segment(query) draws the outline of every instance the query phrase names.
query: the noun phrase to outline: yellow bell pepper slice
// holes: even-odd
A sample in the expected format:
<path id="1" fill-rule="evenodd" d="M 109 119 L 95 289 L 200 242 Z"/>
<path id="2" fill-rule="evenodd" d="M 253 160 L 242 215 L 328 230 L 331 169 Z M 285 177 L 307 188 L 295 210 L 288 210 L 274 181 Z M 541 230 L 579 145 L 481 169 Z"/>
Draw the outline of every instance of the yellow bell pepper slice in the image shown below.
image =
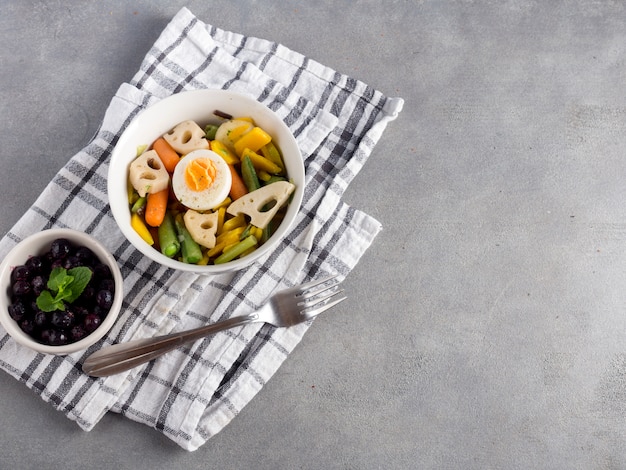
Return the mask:
<path id="1" fill-rule="evenodd" d="M 223 232 L 228 232 L 236 228 L 241 227 L 245 227 L 246 224 L 244 214 L 240 214 L 224 222 L 222 229 Z"/>
<path id="2" fill-rule="evenodd" d="M 134 213 L 131 216 L 131 225 L 133 229 L 137 232 L 144 241 L 150 245 L 154 245 L 154 240 L 149 230 L 145 224 L 142 218 L 138 214 Z"/>
<path id="3" fill-rule="evenodd" d="M 226 212 L 226 208 L 227 207 L 223 206 L 218 208 L 218 220 L 216 233 L 220 235 L 223 231 L 223 226 L 225 219 Z"/>
<path id="4" fill-rule="evenodd" d="M 279 150 L 272 141 L 261 148 L 260 152 L 263 156 L 271 161 L 278 166 L 284 171 L 285 167 Z"/>
<path id="5" fill-rule="evenodd" d="M 255 127 L 238 139 L 233 138 L 236 153 L 241 156 L 245 149 L 248 148 L 255 152 L 273 140 L 270 135 L 262 129 L 258 127 Z"/>
<path id="6" fill-rule="evenodd" d="M 263 171 L 270 174 L 277 174 L 281 173 L 282 169 L 277 165 L 268 159 L 257 153 L 249 148 L 247 148 L 243 151 L 242 158 L 243 160 L 247 155 L 250 159 L 257 173 Z"/>
<path id="7" fill-rule="evenodd" d="M 229 148 L 221 142 L 216 140 L 210 141 L 210 149 L 214 152 L 221 156 L 229 165 L 234 165 L 239 163 L 239 158 L 231 152 Z"/>

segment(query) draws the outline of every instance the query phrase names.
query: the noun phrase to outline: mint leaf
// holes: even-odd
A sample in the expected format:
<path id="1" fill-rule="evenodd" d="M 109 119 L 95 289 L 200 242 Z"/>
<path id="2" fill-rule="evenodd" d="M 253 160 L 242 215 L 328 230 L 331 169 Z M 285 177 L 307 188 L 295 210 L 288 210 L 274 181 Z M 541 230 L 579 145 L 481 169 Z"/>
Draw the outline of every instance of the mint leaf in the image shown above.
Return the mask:
<path id="1" fill-rule="evenodd" d="M 53 298 L 51 293 L 45 289 L 36 299 L 36 303 L 39 309 L 40 309 L 44 312 L 51 312 L 57 310 L 64 310 L 65 308 L 64 303 Z"/>
<path id="2" fill-rule="evenodd" d="M 61 267 L 57 267 L 52 270 L 48 281 L 47 286 L 50 290 L 56 293 L 64 291 L 67 285 L 71 283 L 74 279 L 70 276 L 68 276 L 66 269 Z"/>
<path id="3" fill-rule="evenodd" d="M 55 310 L 65 310 L 65 302 L 71 303 L 78 299 L 91 279 L 92 275 L 91 269 L 84 267 L 76 267 L 68 271 L 64 268 L 54 268 L 51 273 L 47 284 L 48 290 L 44 290 L 36 299 L 37 306 L 44 312 L 51 312 Z"/>
<path id="4" fill-rule="evenodd" d="M 91 279 L 92 275 L 92 270 L 86 267 L 83 266 L 69 269 L 68 273 L 73 280 L 66 288 L 71 294 L 64 299 L 70 303 L 74 302 L 82 293 Z"/>

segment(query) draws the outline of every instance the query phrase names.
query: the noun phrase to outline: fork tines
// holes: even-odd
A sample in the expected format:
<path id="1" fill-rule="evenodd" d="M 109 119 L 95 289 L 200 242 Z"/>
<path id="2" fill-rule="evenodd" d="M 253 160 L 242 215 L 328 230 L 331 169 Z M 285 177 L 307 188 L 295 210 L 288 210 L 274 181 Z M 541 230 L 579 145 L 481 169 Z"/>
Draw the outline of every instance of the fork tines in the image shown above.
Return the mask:
<path id="1" fill-rule="evenodd" d="M 336 275 L 318 280 L 300 286 L 301 292 L 298 296 L 301 300 L 296 304 L 303 308 L 303 313 L 309 316 L 314 316 L 327 310 L 341 302 L 347 298 L 347 296 L 335 297 L 345 291 L 339 287 Z"/>

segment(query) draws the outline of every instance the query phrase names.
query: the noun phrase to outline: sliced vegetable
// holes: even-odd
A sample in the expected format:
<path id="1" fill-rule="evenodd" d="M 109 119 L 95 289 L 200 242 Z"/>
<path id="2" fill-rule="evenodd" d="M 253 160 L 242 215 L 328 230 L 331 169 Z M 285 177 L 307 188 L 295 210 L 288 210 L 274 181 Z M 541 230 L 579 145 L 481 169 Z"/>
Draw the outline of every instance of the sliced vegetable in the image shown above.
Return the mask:
<path id="1" fill-rule="evenodd" d="M 223 229 L 223 225 L 225 221 L 226 209 L 226 207 L 219 207 L 217 211 L 218 215 L 218 217 L 217 228 L 216 233 L 222 233 Z"/>
<path id="2" fill-rule="evenodd" d="M 234 146 L 235 142 L 248 132 L 253 129 L 254 125 L 250 122 L 245 120 L 234 119 L 236 120 L 230 120 L 225 122 L 220 125 L 216 133 L 215 139 L 221 142 L 234 151 Z"/>
<path id="3" fill-rule="evenodd" d="M 279 150 L 273 142 L 270 142 L 260 149 L 260 153 L 266 158 L 273 162 L 275 164 L 279 166 L 284 172 L 285 168 L 283 160 Z"/>
<path id="4" fill-rule="evenodd" d="M 175 228 L 181 242 L 181 250 L 183 262 L 192 264 L 196 264 L 202 260 L 203 254 L 198 244 L 193 239 L 182 221 L 177 218 L 175 220 Z"/>
<path id="5" fill-rule="evenodd" d="M 252 224 L 261 228 L 265 228 L 280 208 L 284 204 L 295 189 L 295 185 L 289 182 L 283 181 L 267 185 L 233 202 L 227 209 L 227 213 L 233 215 L 245 215 L 249 217 Z"/>
<path id="6" fill-rule="evenodd" d="M 216 234 L 218 226 L 219 212 L 204 213 L 200 213 L 193 210 L 189 210 L 184 214 L 183 219 L 185 226 L 196 243 L 209 249 L 214 247 L 216 243 Z"/>
<path id="7" fill-rule="evenodd" d="M 144 241 L 150 245 L 154 245 L 154 240 L 143 220 L 143 218 L 136 213 L 131 214 L 131 226 L 139 235 Z"/>
<path id="8" fill-rule="evenodd" d="M 180 123 L 169 132 L 163 135 L 163 137 L 175 151 L 182 155 L 184 155 L 194 150 L 201 149 L 209 149 L 209 143 L 205 137 L 205 132 L 196 122 L 189 120 Z"/>
<path id="9" fill-rule="evenodd" d="M 216 133 L 219 126 L 211 124 L 207 124 L 204 129 L 205 133 L 205 138 L 210 141 L 214 140 L 215 138 Z"/>
<path id="10" fill-rule="evenodd" d="M 166 256 L 172 258 L 180 251 L 180 243 L 174 225 L 174 220 L 172 214 L 168 211 L 167 211 L 162 224 L 158 228 L 158 236 L 161 252 Z"/>
<path id="11" fill-rule="evenodd" d="M 236 228 L 241 227 L 245 227 L 246 225 L 245 217 L 241 214 L 239 214 L 225 221 L 222 226 L 222 233 L 228 232 Z"/>
<path id="12" fill-rule="evenodd" d="M 247 187 L 242 177 L 233 165 L 228 165 L 231 173 L 231 184 L 230 197 L 234 200 L 239 198 L 248 193 Z"/>
<path id="13" fill-rule="evenodd" d="M 154 142 L 152 147 L 156 151 L 164 165 L 168 173 L 172 174 L 176 166 L 180 160 L 180 156 L 179 155 L 164 138 L 160 137 Z"/>
<path id="14" fill-rule="evenodd" d="M 145 220 L 147 224 L 153 227 L 157 227 L 160 226 L 164 219 L 167 207 L 169 195 L 169 187 L 159 192 L 147 194 L 147 200 L 145 210 Z"/>
<path id="15" fill-rule="evenodd" d="M 251 235 L 246 238 L 230 248 L 224 251 L 220 256 L 215 259 L 214 264 L 222 264 L 231 261 L 239 256 L 251 248 L 258 246 L 258 241 L 255 236 Z"/>
<path id="16" fill-rule="evenodd" d="M 134 203 L 131 208 L 131 212 L 133 213 L 137 213 L 140 215 L 142 215 L 144 211 L 146 203 L 147 197 L 138 197 L 136 201 Z"/>
<path id="17" fill-rule="evenodd" d="M 159 192 L 168 187 L 170 177 L 163 163 L 155 150 L 149 150 L 131 162 L 129 170 L 129 178 L 130 182 L 141 198 L 149 193 Z"/>
<path id="18" fill-rule="evenodd" d="M 272 174 L 277 174 L 281 173 L 282 169 L 277 165 L 268 159 L 252 150 L 246 147 L 242 154 L 242 158 L 249 157 L 254 167 L 257 172 L 262 171 Z"/>
<path id="19" fill-rule="evenodd" d="M 249 192 L 253 192 L 261 187 L 256 171 L 251 160 L 249 156 L 244 156 L 241 161 L 241 168 L 242 178 L 248 191 Z"/>
<path id="20" fill-rule="evenodd" d="M 255 152 L 273 140 L 270 135 L 258 126 L 251 129 L 251 130 L 243 135 L 238 139 L 234 141 L 234 147 L 237 154 L 241 156 L 246 148 L 247 148 Z"/>
<path id="21" fill-rule="evenodd" d="M 239 163 L 239 159 L 226 145 L 221 142 L 217 140 L 212 140 L 210 143 L 210 149 L 214 152 L 221 156 L 229 165 L 234 165 Z"/>

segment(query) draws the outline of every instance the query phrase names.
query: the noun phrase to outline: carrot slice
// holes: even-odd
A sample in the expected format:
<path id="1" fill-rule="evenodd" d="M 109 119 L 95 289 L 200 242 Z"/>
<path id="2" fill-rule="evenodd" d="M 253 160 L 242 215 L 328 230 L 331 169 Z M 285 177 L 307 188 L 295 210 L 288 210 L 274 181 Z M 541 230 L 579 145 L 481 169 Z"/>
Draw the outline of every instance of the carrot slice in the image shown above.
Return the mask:
<path id="1" fill-rule="evenodd" d="M 145 220 L 147 224 L 153 227 L 157 227 L 160 226 L 164 219 L 168 201 L 169 192 L 169 188 L 155 193 L 148 193 L 145 211 Z"/>
<path id="2" fill-rule="evenodd" d="M 233 165 L 228 165 L 231 172 L 232 177 L 232 181 L 230 193 L 231 199 L 235 200 L 244 195 L 248 193 L 247 188 L 241 176 Z"/>
<path id="3" fill-rule="evenodd" d="M 170 145 L 164 138 L 160 137 L 153 144 L 153 150 L 155 150 L 163 163 L 167 171 L 172 174 L 177 164 L 180 160 L 180 156 L 178 154 Z"/>

